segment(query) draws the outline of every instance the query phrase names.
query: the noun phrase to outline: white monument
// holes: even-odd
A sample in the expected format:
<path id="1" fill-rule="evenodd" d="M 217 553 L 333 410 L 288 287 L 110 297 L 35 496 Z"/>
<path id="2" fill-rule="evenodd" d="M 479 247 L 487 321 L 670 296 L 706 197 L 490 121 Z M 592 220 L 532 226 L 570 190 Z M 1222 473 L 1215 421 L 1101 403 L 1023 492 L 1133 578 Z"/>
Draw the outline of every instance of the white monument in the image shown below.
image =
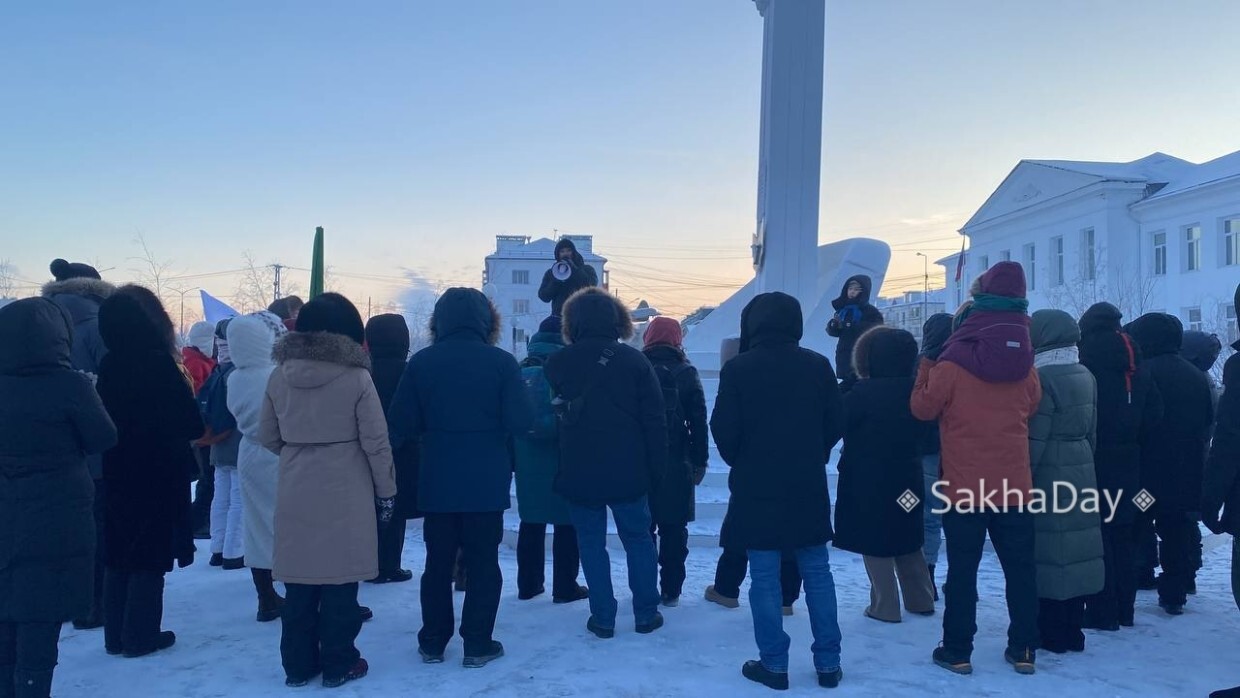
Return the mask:
<path id="1" fill-rule="evenodd" d="M 694 363 L 707 372 L 718 369 L 721 341 L 739 334 L 740 310 L 759 292 L 782 291 L 799 298 L 805 315 L 804 345 L 832 356 L 835 342 L 825 334 L 825 327 L 833 312 L 830 303 L 850 275 L 867 274 L 873 278 L 876 299 L 890 258 L 889 246 L 877 240 L 850 239 L 819 246 L 818 231 L 821 165 L 825 0 L 754 0 L 764 22 L 757 222 L 753 245 L 755 278 L 689 332 L 684 343 Z"/>

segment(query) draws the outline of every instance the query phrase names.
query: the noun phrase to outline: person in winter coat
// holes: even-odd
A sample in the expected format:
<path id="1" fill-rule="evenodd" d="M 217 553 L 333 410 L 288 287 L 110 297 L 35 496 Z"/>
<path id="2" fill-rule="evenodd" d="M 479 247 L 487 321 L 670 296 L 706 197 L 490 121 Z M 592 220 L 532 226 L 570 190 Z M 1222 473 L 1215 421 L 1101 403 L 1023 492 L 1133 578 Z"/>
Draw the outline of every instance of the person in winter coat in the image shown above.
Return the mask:
<path id="1" fill-rule="evenodd" d="M 193 389 L 196 396 L 199 392 L 217 365 L 213 357 L 215 346 L 215 339 L 214 326 L 206 322 L 198 322 L 191 326 L 187 336 L 188 342 L 181 350 L 182 354 L 183 364 L 189 372 L 193 381 Z"/>
<path id="2" fill-rule="evenodd" d="M 705 477 L 709 452 L 705 396 L 697 370 L 688 360 L 681 345 L 683 340 L 680 323 L 670 318 L 656 317 L 650 321 L 644 336 L 644 354 L 654 367 L 662 388 L 668 423 L 668 453 L 665 470 L 649 497 L 653 523 L 651 534 L 659 540 L 659 561 L 661 576 L 661 600 L 666 607 L 678 605 L 686 574 L 685 564 L 688 554 L 688 523 L 694 520 L 695 488 Z"/>
<path id="3" fill-rule="evenodd" d="M 279 317 L 288 331 L 294 331 L 296 326 L 296 321 L 301 309 L 304 305 L 304 301 L 299 296 L 292 295 L 277 299 L 270 304 L 267 310 Z"/>
<path id="4" fill-rule="evenodd" d="M 411 439 L 420 442 L 422 456 L 418 488 L 419 508 L 425 515 L 423 532 L 426 548 L 426 565 L 421 584 L 422 626 L 418 636 L 420 654 L 426 663 L 442 663 L 446 646 L 453 636 L 452 571 L 458 549 L 463 551 L 468 578 L 460 631 L 464 644 L 464 666 L 478 668 L 504 655 L 503 645 L 492 638 L 503 584 L 497 551 L 503 535 L 503 512 L 509 507 L 513 465 L 511 438 L 528 430 L 533 415 L 514 356 L 496 346 L 502 326 L 498 311 L 480 291 L 453 287 L 438 299 L 431 320 L 432 345 L 418 352 L 409 362 L 388 413 L 393 447 L 400 448 Z"/>
<path id="5" fill-rule="evenodd" d="M 884 324 L 881 312 L 870 303 L 873 281 L 868 275 L 856 275 L 847 280 L 838 298 L 832 301 L 832 305 L 836 312 L 827 325 L 827 332 L 829 336 L 837 338 L 835 361 L 835 366 L 845 392 L 857 380 L 852 365 L 852 359 L 854 346 L 859 337 L 872 327 Z"/>
<path id="6" fill-rule="evenodd" d="M 932 582 L 932 593 L 934 600 L 938 601 L 937 585 L 934 581 L 936 568 L 942 545 L 942 514 L 935 512 L 936 507 L 932 498 L 934 484 L 939 481 L 941 466 L 941 447 L 938 425 L 936 421 L 932 426 L 926 429 L 919 447 L 923 472 L 923 492 L 922 499 L 925 503 L 923 520 L 924 534 L 922 550 Z M 936 361 L 952 331 L 953 315 L 946 313 L 937 313 L 927 318 L 922 329 L 922 343 L 919 357 Z"/>
<path id="7" fill-rule="evenodd" d="M 116 443 L 116 431 L 88 377 L 71 366 L 72 319 L 62 308 L 44 298 L 18 300 L 0 309 L 0 403 L 0 695 L 49 697 L 58 653 L 57 643 L 62 622 L 86 616 L 92 604 L 92 581 L 95 541 L 92 479 L 86 464 L 87 455 L 101 453 Z"/>
<path id="8" fill-rule="evenodd" d="M 551 267 L 545 272 L 538 294 L 539 299 L 551 305 L 551 314 L 558 317 L 562 316 L 563 305 L 576 292 L 585 288 L 598 286 L 597 272 L 584 261 L 571 239 L 563 237 L 554 248 L 555 262 L 567 262 L 571 269 L 571 275 L 564 280 L 556 279 Z"/>
<path id="9" fill-rule="evenodd" d="M 70 318 L 72 329 L 70 360 L 73 369 L 94 376 L 98 374 L 100 363 L 107 350 L 98 329 L 98 311 L 101 303 L 116 290 L 112 285 L 102 280 L 98 271 L 85 263 L 72 263 L 57 258 L 49 265 L 54 280 L 42 286 L 41 295 L 66 311 Z M 105 534 L 104 516 L 106 491 L 102 476 L 102 458 L 98 453 L 87 456 L 87 465 L 94 482 L 94 511 L 96 535 L 93 602 L 89 611 L 73 623 L 76 630 L 87 630 L 101 628 L 103 624 L 102 601 L 103 597 Z"/>
<path id="10" fill-rule="evenodd" d="M 1033 514 L 1023 510 L 1032 489 L 1028 424 L 1042 397 L 1030 340 L 1023 268 L 1018 263 L 999 262 L 982 275 L 971 287 L 972 300 L 956 313 L 953 332 L 936 360 L 921 358 L 910 407 L 915 418 L 939 421 L 942 477 L 933 495 L 935 508 L 949 507 L 943 516 L 949 566 L 946 584 L 943 642 L 933 653 L 934 663 L 955 673 L 970 673 L 976 623 L 977 573 L 988 531 L 1004 572 L 1010 624 L 1005 658 L 1022 675 L 1035 672 L 1037 637 L 1037 592 L 1035 581 Z"/>
<path id="11" fill-rule="evenodd" d="M 278 339 L 272 353 L 277 365 L 268 381 L 260 418 L 259 441 L 279 458 L 274 526 L 273 577 L 285 583 L 286 597 L 282 613 L 281 655 L 287 686 L 302 686 L 321 673 L 324 687 L 336 687 L 365 676 L 369 667 L 354 644 L 364 615 L 357 601 L 358 583 L 377 576 L 377 525 L 391 519 L 396 492 L 391 450 L 381 404 L 369 373 L 370 361 L 362 347 L 365 330 L 358 310 L 343 296 L 326 292 L 305 305 L 298 317 L 297 330 Z"/>
<path id="12" fill-rule="evenodd" d="M 236 417 L 237 430 L 243 437 L 239 446 L 237 474 L 241 499 L 243 541 L 246 564 L 250 567 L 258 601 L 257 622 L 270 622 L 279 618 L 285 600 L 275 591 L 272 575 L 274 536 L 274 520 L 278 486 L 279 458 L 261 443 L 261 417 L 269 378 L 275 367 L 272 352 L 275 342 L 287 332 L 281 320 L 273 314 L 264 311 L 233 319 L 227 327 L 228 343 L 235 368 L 227 377 L 227 410 Z"/>
<path id="13" fill-rule="evenodd" d="M 1042 648 L 1055 653 L 1084 650 L 1086 636 L 1082 633 L 1085 599 L 1103 589 L 1105 578 L 1104 552 L 1099 511 L 1089 511 L 1081 497 L 1099 491 L 1094 465 L 1097 422 L 1097 394 L 1094 376 L 1079 361 L 1080 328 L 1070 315 L 1060 310 L 1039 310 L 1032 315 L 1031 334 L 1042 392 L 1038 412 L 1030 419 L 1030 459 L 1035 489 L 1055 498 L 1066 483 L 1078 497 L 1070 503 L 1056 501 L 1035 515 L 1035 556 L 1039 600 L 1039 629 Z"/>
<path id="14" fill-rule="evenodd" d="M 1154 497 L 1154 505 L 1142 515 L 1147 527 L 1151 519 L 1161 542 L 1160 554 L 1163 573 L 1158 580 L 1159 604 L 1170 615 L 1182 615 L 1192 579 L 1192 529 L 1197 526 L 1204 464 L 1214 412 L 1209 384 L 1204 374 L 1179 355 L 1183 334 L 1182 323 L 1174 316 L 1162 313 L 1146 313 L 1125 328 L 1142 349 L 1144 367 L 1148 370 L 1163 400 L 1164 416 L 1161 426 L 1147 443 L 1148 458 L 1143 459 L 1142 486 Z"/>
<path id="15" fill-rule="evenodd" d="M 1205 375 L 1211 391 L 1212 405 L 1216 413 L 1220 395 L 1220 387 L 1215 380 L 1212 370 L 1222 352 L 1222 343 L 1217 335 L 1191 330 L 1185 332 L 1180 352 L 1181 356 Z M 1190 553 L 1192 569 L 1192 576 L 1188 585 L 1188 594 L 1196 594 L 1196 573 L 1203 567 L 1203 547 L 1200 526 L 1193 526 L 1190 530 Z"/>
<path id="16" fill-rule="evenodd" d="M 123 286 L 102 303 L 99 312 L 99 330 L 108 350 L 100 367 L 97 390 L 118 431 L 118 443 L 103 456 L 104 479 L 108 492 L 106 503 L 105 647 L 108 653 L 137 658 L 173 646 L 177 637 L 170 631 L 161 631 L 164 577 L 176 564 L 184 568 L 193 562 L 194 548 L 191 533 L 189 489 L 192 456 L 190 443 L 203 435 L 204 427 L 191 387 L 177 367 L 174 326 L 155 294 L 140 286 Z"/>
<path id="17" fill-rule="evenodd" d="M 543 321 L 527 347 L 527 358 L 521 362 L 521 374 L 535 414 L 532 428 L 525 434 L 517 435 L 515 442 L 516 487 L 520 525 L 517 545 L 518 595 L 519 600 L 529 600 L 545 593 L 545 544 L 548 524 L 553 528 L 553 572 L 552 595 L 554 603 L 563 604 L 588 599 L 588 589 L 578 584 L 580 557 L 575 530 L 572 525 L 567 502 L 554 491 L 554 482 L 560 463 L 557 416 L 551 403 L 553 397 L 545 376 L 545 363 L 552 355 L 564 348 L 561 318 L 552 315 Z"/>
<path id="18" fill-rule="evenodd" d="M 1137 579 L 1133 524 L 1139 511 L 1131 500 L 1141 488 L 1142 442 L 1155 437 L 1163 411 L 1161 398 L 1147 370 L 1140 366 L 1140 348 L 1121 328 L 1122 313 L 1110 303 L 1098 303 L 1088 309 L 1080 320 L 1081 338 L 1078 345 L 1080 362 L 1094 375 L 1097 389 L 1097 424 L 1094 459 L 1098 487 L 1104 494 L 1104 502 L 1118 503 L 1114 511 L 1104 507 L 1102 528 L 1105 577 L 1103 590 L 1086 599 L 1083 627 L 1108 631 L 1133 626 Z"/>
<path id="19" fill-rule="evenodd" d="M 195 397 L 199 397 L 204 386 L 216 367 L 215 354 L 215 326 L 207 322 L 198 322 L 193 325 L 188 334 L 188 344 L 181 349 L 183 364 L 191 376 Z M 195 531 L 195 538 L 210 540 L 210 508 L 214 493 L 214 471 L 210 462 L 210 446 L 197 446 L 194 451 L 197 468 L 194 503 L 192 508 Z"/>
<path id="20" fill-rule="evenodd" d="M 843 408 L 833 368 L 827 358 L 799 346 L 803 331 L 802 311 L 798 300 L 781 292 L 756 295 L 742 314 L 741 353 L 722 367 L 718 398 L 709 424 L 720 454 L 731 469 L 729 478 L 730 502 L 721 533 L 721 546 L 747 549 L 751 574 L 750 603 L 760 660 L 746 662 L 741 671 L 747 679 L 779 690 L 788 688 L 788 636 L 782 630 L 780 568 L 784 554 L 795 556 L 803 581 L 814 637 L 812 652 L 820 686 L 835 687 L 842 677 L 836 595 L 826 544 L 833 538 L 826 465 L 843 429 Z"/>
<path id="21" fill-rule="evenodd" d="M 591 616 L 586 629 L 603 640 L 614 636 L 617 612 L 606 545 L 606 517 L 610 507 L 627 558 L 636 632 L 646 635 L 663 626 L 657 582 L 657 554 L 650 530 L 652 521 L 647 497 L 664 473 L 668 447 L 666 417 L 662 392 L 652 365 L 638 350 L 624 343 L 634 332 L 630 313 L 620 301 L 598 287 L 580 290 L 564 305 L 563 334 L 568 346 L 550 357 L 545 365 L 545 376 L 560 405 L 560 466 L 554 489 L 569 502 L 571 519 L 577 531 L 581 560 L 589 590 Z"/>
<path id="22" fill-rule="evenodd" d="M 369 582 L 378 584 L 407 582 L 413 579 L 412 571 L 400 568 L 408 520 L 423 517 L 417 506 L 419 463 L 418 445 L 416 441 L 407 441 L 400 449 L 392 449 L 397 488 L 397 498 L 392 520 L 387 526 L 380 526 L 378 534 L 379 575 Z M 366 325 L 366 345 L 371 358 L 371 375 L 386 416 L 390 413 L 392 401 L 409 357 L 410 335 L 405 317 L 395 314 L 383 314 L 371 318 Z"/>
<path id="23" fill-rule="evenodd" d="M 210 513 L 210 565 L 229 570 L 244 569 L 244 539 L 240 480 L 238 469 L 239 450 L 242 439 L 235 417 L 227 407 L 227 394 L 230 375 L 235 369 L 227 336 L 227 329 L 232 319 L 226 319 L 217 324 L 215 330 L 218 364 L 199 394 L 199 401 L 209 432 L 198 444 L 210 446 L 210 461 L 214 479 L 213 495 Z"/>
<path id="24" fill-rule="evenodd" d="M 924 532 L 923 500 L 908 508 L 905 493 L 917 493 L 924 484 L 918 448 L 930 426 L 913 418 L 909 408 L 918 343 L 908 331 L 878 326 L 863 334 L 855 346 L 853 364 L 859 379 L 844 398 L 846 416 L 835 513 L 834 547 L 861 554 L 871 583 L 870 602 L 864 615 L 875 620 L 893 623 L 901 621 L 901 591 L 907 611 L 919 615 L 932 615 L 935 611 L 933 585 L 922 551 Z"/>

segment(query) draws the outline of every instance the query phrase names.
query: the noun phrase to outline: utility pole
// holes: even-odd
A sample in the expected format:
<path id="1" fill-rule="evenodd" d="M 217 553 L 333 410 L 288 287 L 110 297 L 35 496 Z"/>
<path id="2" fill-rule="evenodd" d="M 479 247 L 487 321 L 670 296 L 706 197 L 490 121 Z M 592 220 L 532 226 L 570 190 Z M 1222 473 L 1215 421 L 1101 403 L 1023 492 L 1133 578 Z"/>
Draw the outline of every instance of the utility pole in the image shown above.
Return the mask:
<path id="1" fill-rule="evenodd" d="M 274 271 L 274 294 L 273 301 L 281 298 L 281 273 L 284 266 L 278 263 L 275 263 L 271 265 Z"/>
<path id="2" fill-rule="evenodd" d="M 928 317 L 928 256 L 921 252 L 916 252 L 917 256 L 923 257 L 923 272 L 924 276 L 923 297 L 923 310 L 921 320 L 923 327 Z"/>
<path id="3" fill-rule="evenodd" d="M 201 287 L 195 287 L 187 289 L 169 289 L 180 295 L 180 321 L 179 325 L 180 331 L 180 336 L 184 337 L 185 333 L 185 308 L 184 306 L 185 294 L 199 289 Z"/>

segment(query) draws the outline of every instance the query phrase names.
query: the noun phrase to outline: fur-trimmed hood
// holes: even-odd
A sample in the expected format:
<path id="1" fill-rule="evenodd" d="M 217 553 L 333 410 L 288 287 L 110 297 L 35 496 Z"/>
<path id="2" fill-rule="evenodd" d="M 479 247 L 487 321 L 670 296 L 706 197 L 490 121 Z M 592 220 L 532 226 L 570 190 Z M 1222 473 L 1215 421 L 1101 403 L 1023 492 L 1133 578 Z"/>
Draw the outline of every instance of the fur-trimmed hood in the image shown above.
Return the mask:
<path id="1" fill-rule="evenodd" d="M 320 387 L 334 380 L 344 373 L 352 369 L 370 370 L 370 358 L 361 345 L 344 335 L 325 332 L 292 332 L 277 340 L 273 348 L 273 358 L 292 386 L 303 389 Z"/>
<path id="2" fill-rule="evenodd" d="M 562 331 L 565 341 L 569 344 L 588 338 L 602 338 L 620 341 L 627 341 L 633 336 L 634 327 L 630 312 L 620 300 L 599 287 L 587 287 L 576 292 L 565 302 L 563 310 Z"/>
<path id="3" fill-rule="evenodd" d="M 117 288 L 109 283 L 101 280 L 82 277 L 58 281 L 54 280 L 44 284 L 41 290 L 41 295 L 47 299 L 57 295 L 67 295 L 78 296 L 94 300 L 99 303 L 111 296 Z"/>
<path id="4" fill-rule="evenodd" d="M 866 331 L 858 340 L 854 348 L 852 359 L 854 370 L 861 379 L 879 378 L 907 378 L 913 376 L 918 350 L 916 339 L 907 331 L 891 327 L 879 326 Z"/>
<path id="5" fill-rule="evenodd" d="M 483 341 L 489 345 L 496 345 L 499 341 L 502 322 L 498 311 L 486 296 L 475 289 L 457 287 L 446 290 L 437 301 L 429 325 L 431 336 L 434 343 L 450 339 L 473 339 Z"/>

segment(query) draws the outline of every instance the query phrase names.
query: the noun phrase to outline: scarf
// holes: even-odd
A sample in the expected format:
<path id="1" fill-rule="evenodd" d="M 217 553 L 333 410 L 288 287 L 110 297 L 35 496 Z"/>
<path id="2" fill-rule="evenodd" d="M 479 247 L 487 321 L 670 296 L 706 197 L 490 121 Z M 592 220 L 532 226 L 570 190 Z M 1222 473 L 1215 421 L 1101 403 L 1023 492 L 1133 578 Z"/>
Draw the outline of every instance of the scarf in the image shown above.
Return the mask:
<path id="1" fill-rule="evenodd" d="M 1035 368 L 1039 368 L 1058 365 L 1069 365 L 1079 363 L 1079 351 L 1077 346 L 1070 346 L 1066 347 L 1062 347 L 1038 353 L 1034 355 L 1034 364 Z"/>
<path id="2" fill-rule="evenodd" d="M 1020 298 L 1014 298 L 984 293 L 977 293 L 972 295 L 972 300 L 964 305 L 954 318 L 953 329 L 959 328 L 973 311 L 1010 312 L 1028 313 L 1028 299 Z"/>

